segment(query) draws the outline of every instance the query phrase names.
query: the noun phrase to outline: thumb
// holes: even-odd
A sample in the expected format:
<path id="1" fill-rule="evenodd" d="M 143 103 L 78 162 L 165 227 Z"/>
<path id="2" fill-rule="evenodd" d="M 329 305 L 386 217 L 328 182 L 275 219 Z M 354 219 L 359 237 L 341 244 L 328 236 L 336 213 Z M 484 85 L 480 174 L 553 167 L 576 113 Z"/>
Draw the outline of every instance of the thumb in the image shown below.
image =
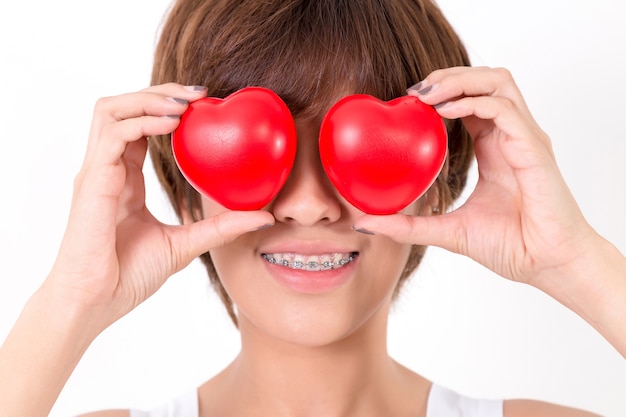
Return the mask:
<path id="1" fill-rule="evenodd" d="M 216 216 L 193 223 L 173 227 L 170 236 L 172 252 L 175 256 L 174 263 L 177 270 L 182 269 L 194 259 L 210 250 L 223 245 L 246 233 L 256 231 L 273 225 L 275 221 L 274 217 L 268 212 L 264 211 L 227 211 Z"/>
<path id="2" fill-rule="evenodd" d="M 453 252 L 460 253 L 461 244 L 464 240 L 464 229 L 462 225 L 461 218 L 453 212 L 447 214 L 432 216 L 412 216 L 403 214 L 383 215 L 385 216 L 366 215 L 358 219 L 354 224 L 353 229 L 361 232 L 386 236 L 398 242 L 403 243 L 420 245 L 437 246 Z"/>

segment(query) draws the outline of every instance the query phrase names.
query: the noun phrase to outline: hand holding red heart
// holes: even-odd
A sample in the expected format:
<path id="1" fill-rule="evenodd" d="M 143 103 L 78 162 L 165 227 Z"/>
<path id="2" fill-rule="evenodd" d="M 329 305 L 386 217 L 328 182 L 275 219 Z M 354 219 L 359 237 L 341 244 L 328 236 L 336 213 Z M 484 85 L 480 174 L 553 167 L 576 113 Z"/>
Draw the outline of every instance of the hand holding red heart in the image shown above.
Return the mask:
<path id="1" fill-rule="evenodd" d="M 206 96 L 206 89 L 186 88 L 177 84 L 168 84 L 151 87 L 139 92 L 101 99 L 96 106 L 84 163 L 76 179 L 70 216 L 64 238 L 56 262 L 42 289 L 56 297 L 58 304 L 70 311 L 78 310 L 94 335 L 142 302 L 159 288 L 167 278 L 204 252 L 268 223 L 273 223 L 273 217 L 267 212 L 230 212 L 196 223 L 179 226 L 165 225 L 155 219 L 146 207 L 144 179 L 142 171 L 147 149 L 147 136 L 168 134 L 178 125 L 179 117 L 187 108 L 187 104 Z"/>
<path id="2" fill-rule="evenodd" d="M 461 118 L 474 141 L 479 178 L 475 189 L 464 205 L 452 212 L 440 216 L 418 217 L 399 215 L 382 217 L 366 216 L 358 220 L 355 226 L 405 242 L 427 245 L 435 245 L 470 257 L 502 276 L 537 286 L 563 302 L 568 287 L 591 253 L 596 251 L 602 240 L 584 219 L 557 166 L 548 137 L 535 122 L 510 74 L 506 70 L 483 68 L 452 68 L 431 73 L 412 94 L 428 104 L 437 106 L 438 113 L 445 118 Z M 575 291 L 595 291 L 591 282 L 587 282 Z"/>

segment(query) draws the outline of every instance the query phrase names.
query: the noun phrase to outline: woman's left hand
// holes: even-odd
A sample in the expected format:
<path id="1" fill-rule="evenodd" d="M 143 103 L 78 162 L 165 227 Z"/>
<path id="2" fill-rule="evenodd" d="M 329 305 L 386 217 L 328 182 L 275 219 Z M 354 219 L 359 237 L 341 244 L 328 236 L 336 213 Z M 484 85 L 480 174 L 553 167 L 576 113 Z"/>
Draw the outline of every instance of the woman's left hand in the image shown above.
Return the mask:
<path id="1" fill-rule="evenodd" d="M 435 245 L 470 257 L 502 276 L 536 286 L 556 297 L 566 274 L 600 238 L 584 219 L 557 166 L 549 138 L 534 120 L 510 73 L 503 69 L 458 67 L 435 71 L 408 93 L 435 107 L 442 117 L 450 119 L 461 118 L 474 141 L 479 176 L 476 188 L 464 205 L 452 212 L 438 216 L 410 216 L 399 214 L 388 216 L 364 216 L 355 223 L 355 227 L 388 236 L 400 242 L 424 245 Z"/>

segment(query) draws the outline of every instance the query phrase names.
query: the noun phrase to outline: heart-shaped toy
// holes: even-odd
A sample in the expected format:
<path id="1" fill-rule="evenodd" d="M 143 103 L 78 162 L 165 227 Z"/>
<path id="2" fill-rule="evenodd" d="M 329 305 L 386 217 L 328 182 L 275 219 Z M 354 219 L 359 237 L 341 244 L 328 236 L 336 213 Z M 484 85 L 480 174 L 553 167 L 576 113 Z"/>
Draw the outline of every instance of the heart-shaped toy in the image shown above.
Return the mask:
<path id="1" fill-rule="evenodd" d="M 417 97 L 405 96 L 386 102 L 368 95 L 359 94 L 345 97 L 332 106 L 324 118 L 320 130 L 319 147 L 322 164 L 328 176 L 340 194 L 357 209 L 370 214 L 390 214 L 398 212 L 419 198 L 432 185 L 443 166 L 447 151 L 447 132 L 443 120 L 432 106 L 424 104 Z"/>
<path id="2" fill-rule="evenodd" d="M 172 146 L 175 159 L 180 171 L 196 190 L 227 208 L 234 210 L 259 210 L 274 198 L 287 180 L 295 159 L 297 140 L 295 123 L 287 106 L 274 91 L 259 87 L 247 87 L 232 94 L 224 99 L 206 98 L 191 102 L 188 109 L 182 116 L 178 128 L 172 133 Z"/>

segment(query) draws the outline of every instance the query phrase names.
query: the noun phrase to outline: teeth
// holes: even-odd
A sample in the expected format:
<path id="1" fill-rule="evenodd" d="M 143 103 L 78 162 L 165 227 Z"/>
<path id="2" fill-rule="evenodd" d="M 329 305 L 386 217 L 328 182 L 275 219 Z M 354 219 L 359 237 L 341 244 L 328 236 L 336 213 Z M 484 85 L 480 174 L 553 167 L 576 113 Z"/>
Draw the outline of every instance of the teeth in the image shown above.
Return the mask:
<path id="1" fill-rule="evenodd" d="M 262 254 L 262 257 L 270 263 L 293 269 L 309 271 L 322 271 L 340 268 L 353 261 L 357 257 L 357 252 L 351 253 L 340 253 L 316 255 L 307 256 L 298 254 L 286 253 Z"/>

